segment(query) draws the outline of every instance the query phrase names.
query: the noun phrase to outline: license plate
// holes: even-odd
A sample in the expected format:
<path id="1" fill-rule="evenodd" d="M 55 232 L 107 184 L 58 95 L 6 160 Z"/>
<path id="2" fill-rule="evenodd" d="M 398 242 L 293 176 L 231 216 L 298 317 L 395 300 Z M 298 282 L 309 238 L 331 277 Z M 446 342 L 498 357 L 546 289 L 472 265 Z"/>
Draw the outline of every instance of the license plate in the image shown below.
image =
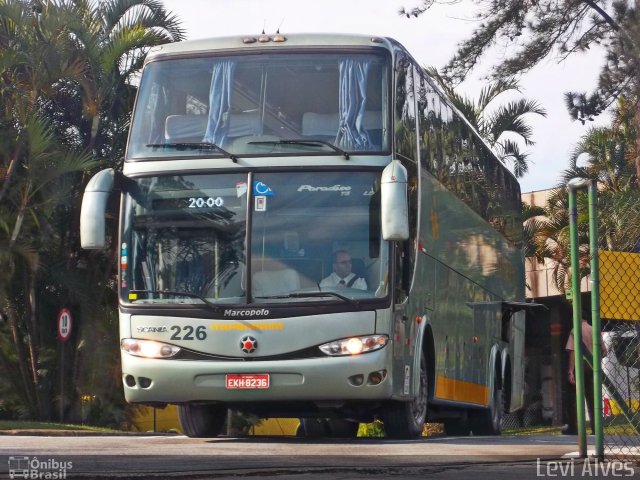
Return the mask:
<path id="1" fill-rule="evenodd" d="M 269 374 L 227 374 L 225 383 L 226 389 L 265 389 L 269 388 L 270 380 Z"/>

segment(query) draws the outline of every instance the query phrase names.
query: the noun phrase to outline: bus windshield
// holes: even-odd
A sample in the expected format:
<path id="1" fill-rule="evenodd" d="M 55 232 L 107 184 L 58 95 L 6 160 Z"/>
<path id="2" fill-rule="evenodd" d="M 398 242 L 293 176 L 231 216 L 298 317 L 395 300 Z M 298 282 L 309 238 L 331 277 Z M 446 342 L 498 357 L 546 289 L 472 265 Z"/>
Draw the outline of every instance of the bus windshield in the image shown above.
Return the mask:
<path id="1" fill-rule="evenodd" d="M 388 151 L 388 60 L 384 55 L 369 53 L 316 53 L 306 52 L 179 58 L 152 62 L 145 67 L 135 108 L 127 154 L 127 160 L 175 157 L 205 157 L 267 155 L 330 155 L 340 151 L 366 153 Z"/>
<path id="2" fill-rule="evenodd" d="M 381 239 L 379 187 L 379 172 L 324 172 L 234 174 L 162 176 L 137 179 L 126 197 L 121 250 L 121 291 L 124 302 L 164 304 L 210 304 L 231 305 L 253 303 L 332 302 L 352 304 L 365 300 L 387 297 L 388 245 Z M 246 248 L 248 237 L 250 250 Z"/>

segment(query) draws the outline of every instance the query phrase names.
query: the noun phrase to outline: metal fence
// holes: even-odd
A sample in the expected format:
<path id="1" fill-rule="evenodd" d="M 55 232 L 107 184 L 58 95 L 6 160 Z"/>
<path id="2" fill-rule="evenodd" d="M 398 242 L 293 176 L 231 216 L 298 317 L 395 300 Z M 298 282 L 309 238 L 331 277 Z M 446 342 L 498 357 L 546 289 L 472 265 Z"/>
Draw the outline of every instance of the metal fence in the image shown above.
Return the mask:
<path id="1" fill-rule="evenodd" d="M 602 384 L 596 384 L 594 391 L 597 403 L 602 392 L 602 417 L 599 416 L 600 405 L 596 405 L 595 422 L 595 452 L 598 457 L 639 459 L 640 455 L 640 385 L 638 373 L 640 369 L 640 242 L 640 190 L 634 188 L 622 191 L 600 188 L 596 180 L 574 179 L 568 182 L 571 274 L 573 306 L 573 323 L 576 328 L 580 321 L 580 292 L 581 278 L 588 264 L 591 283 L 591 312 L 598 315 L 593 318 L 593 326 L 601 329 L 603 343 L 605 347 L 599 369 L 594 372 L 595 379 L 601 376 Z M 585 425 L 578 425 L 580 456 L 586 456 Z M 582 388 L 578 379 L 578 362 L 583 363 L 576 357 L 576 377 L 579 394 Z M 588 190 L 588 195 L 582 196 L 583 202 L 578 201 L 577 193 L 581 190 Z M 579 422 L 583 412 L 580 400 L 577 405 Z M 592 364 L 590 351 L 584 354 Z M 595 360 L 601 353 L 594 351 Z"/>
<path id="2" fill-rule="evenodd" d="M 640 456 L 640 253 L 599 251 L 600 286 L 600 309 L 602 321 L 602 339 L 607 351 L 602 360 L 602 381 L 604 444 L 604 452 L 607 457 L 626 458 Z"/>

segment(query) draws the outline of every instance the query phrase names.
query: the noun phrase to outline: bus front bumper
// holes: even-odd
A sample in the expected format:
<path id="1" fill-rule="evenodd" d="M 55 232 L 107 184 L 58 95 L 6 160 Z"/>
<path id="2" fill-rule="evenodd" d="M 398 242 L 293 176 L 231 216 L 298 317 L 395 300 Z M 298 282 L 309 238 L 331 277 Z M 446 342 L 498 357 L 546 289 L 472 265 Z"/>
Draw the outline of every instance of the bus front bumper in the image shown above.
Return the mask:
<path id="1" fill-rule="evenodd" d="M 194 361 L 141 358 L 122 352 L 123 381 L 126 401 L 134 403 L 176 403 L 196 401 L 240 402 L 283 401 L 362 400 L 380 400 L 389 399 L 392 393 L 391 370 L 391 348 L 384 348 L 378 351 L 354 356 L 327 357 L 298 360 L 260 361 L 243 362 L 207 361 Z M 227 375 L 269 375 L 269 388 L 227 388 Z"/>

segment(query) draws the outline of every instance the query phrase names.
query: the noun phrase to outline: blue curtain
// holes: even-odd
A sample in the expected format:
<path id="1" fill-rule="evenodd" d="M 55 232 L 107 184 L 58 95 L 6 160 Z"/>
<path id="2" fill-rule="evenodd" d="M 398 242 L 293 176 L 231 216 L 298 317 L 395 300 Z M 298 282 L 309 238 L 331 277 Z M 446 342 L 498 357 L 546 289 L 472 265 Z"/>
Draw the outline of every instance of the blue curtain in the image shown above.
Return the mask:
<path id="1" fill-rule="evenodd" d="M 365 57 L 352 56 L 339 60 L 339 128 L 335 143 L 342 148 L 349 150 L 369 150 L 373 148 L 370 137 L 364 127 L 364 119 L 366 107 L 366 92 L 371 60 Z"/>
<path id="2" fill-rule="evenodd" d="M 209 102 L 209 111 L 207 127 L 203 141 L 213 143 L 217 145 L 222 145 L 227 135 L 229 128 L 229 124 L 231 93 L 232 86 L 236 64 L 236 60 L 221 60 L 215 62 L 213 66 Z"/>

